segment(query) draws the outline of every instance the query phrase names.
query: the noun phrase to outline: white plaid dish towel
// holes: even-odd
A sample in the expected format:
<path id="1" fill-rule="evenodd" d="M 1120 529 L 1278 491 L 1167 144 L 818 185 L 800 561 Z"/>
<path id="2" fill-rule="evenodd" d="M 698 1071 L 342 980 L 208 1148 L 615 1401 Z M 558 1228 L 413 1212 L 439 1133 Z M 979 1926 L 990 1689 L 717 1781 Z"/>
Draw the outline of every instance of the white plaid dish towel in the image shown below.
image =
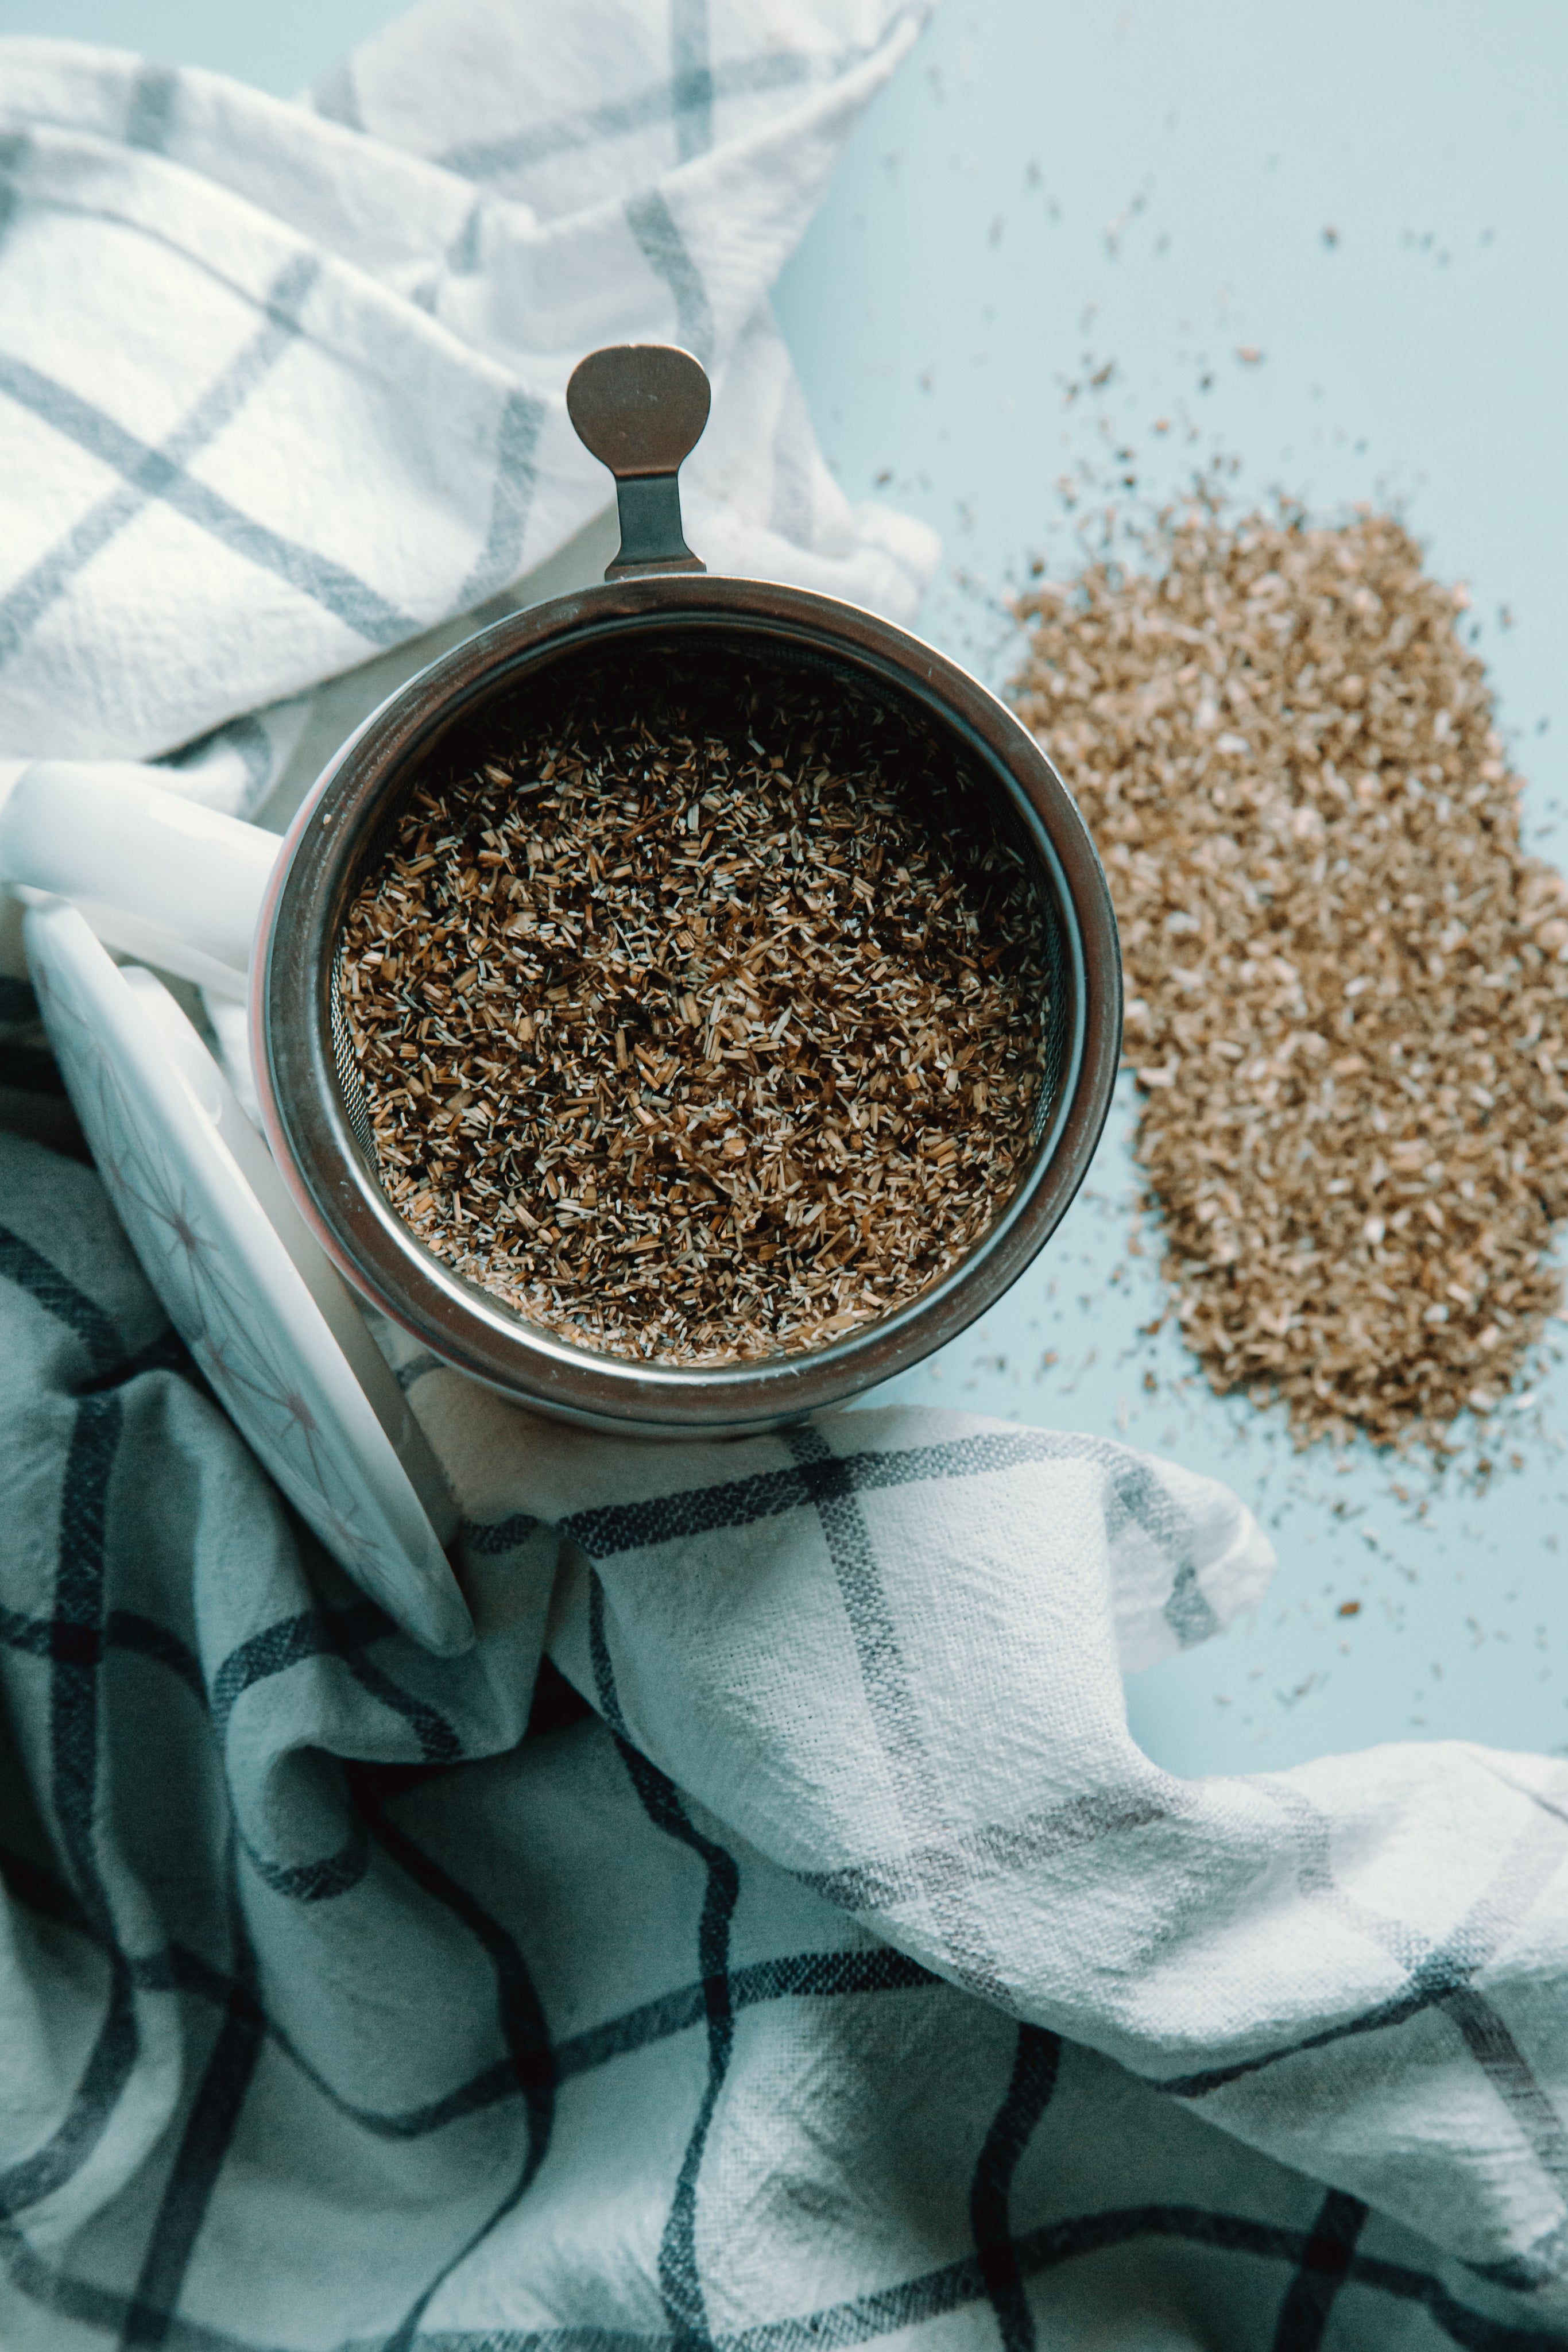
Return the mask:
<path id="1" fill-rule="evenodd" d="M 958 2352 L 1514 2352 L 1568 2342 L 1562 2118 L 1568 2083 L 1568 1773 L 1560 1762 L 1451 1745 L 1393 1748 L 1244 1780 L 1180 1782 L 1128 1739 L 1119 1671 L 1206 1637 L 1261 1593 L 1273 1563 L 1256 1525 L 1222 1487 L 1113 1443 L 927 1412 L 862 1409 L 746 1443 L 633 1447 L 543 1427 L 418 1355 L 402 1374 L 461 1494 L 476 1648 L 439 1661 L 402 1635 L 293 1522 L 169 1330 L 89 1171 L 0 1134 L 0 1683 L 8 1759 L 0 1781 L 0 2343 L 29 2352 L 156 2344 L 198 2352 L 762 2352 L 863 2345 Z"/>
<path id="2" fill-rule="evenodd" d="M 936 559 L 928 530 L 881 506 L 851 507 L 823 462 L 768 299 L 862 106 L 914 40 L 925 8 L 904 0 L 429 1 L 366 45 L 302 105 L 275 100 L 216 76 L 43 39 L 0 42 L 0 759 L 169 760 L 163 781 L 236 814 L 257 807 L 312 722 L 310 688 L 375 661 L 365 708 L 429 655 L 432 630 L 460 634 L 611 504 L 611 485 L 565 417 L 565 380 L 585 350 L 613 341 L 676 341 L 697 354 L 716 381 L 713 419 L 684 476 L 689 537 L 711 568 L 786 580 L 912 619 Z"/>

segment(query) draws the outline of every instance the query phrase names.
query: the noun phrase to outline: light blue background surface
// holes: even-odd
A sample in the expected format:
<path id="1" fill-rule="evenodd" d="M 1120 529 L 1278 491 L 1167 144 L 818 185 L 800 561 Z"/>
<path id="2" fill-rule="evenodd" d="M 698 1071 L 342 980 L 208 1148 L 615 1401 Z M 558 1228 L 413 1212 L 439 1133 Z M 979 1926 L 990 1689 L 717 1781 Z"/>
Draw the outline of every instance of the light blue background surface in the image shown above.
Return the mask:
<path id="1" fill-rule="evenodd" d="M 1040 552 L 1054 572 L 1071 568 L 1071 534 L 1055 484 L 1084 468 L 1160 499 L 1215 455 L 1239 459 L 1242 492 L 1285 488 L 1329 512 L 1356 499 L 1401 500 L 1440 575 L 1467 581 L 1537 842 L 1551 849 L 1562 802 L 1568 480 L 1563 429 L 1568 14 L 1556 0 L 1515 0 L 1481 16 L 1448 0 L 1319 0 L 1311 12 L 1258 0 L 946 2 L 919 47 L 859 128 L 834 187 L 780 287 L 779 305 L 830 457 L 852 498 L 883 496 L 934 522 L 947 548 L 926 632 L 999 687 L 1018 650 L 1001 596 Z M 1568 1370 L 1552 1344 L 1537 1376 L 1444 1475 L 1370 1452 L 1295 1454 L 1280 1413 L 1215 1399 L 1169 1334 L 1144 1336 L 1162 1307 L 1155 1235 L 1131 1255 L 1135 1184 L 1124 1097 L 1087 1192 L 1035 1270 L 971 1333 L 885 1393 L 1114 1434 L 1225 1476 L 1262 1517 L 1281 1551 L 1274 1590 L 1250 1622 L 1129 1685 L 1133 1727 L 1152 1755 L 1178 1771 L 1255 1769 L 1380 1739 L 1444 1736 L 1568 1753 Z M 287 94 L 390 14 L 382 0 L 272 0 L 265 12 L 180 0 L 0 0 L 0 30 L 74 35 L 219 68 Z"/>
<path id="2" fill-rule="evenodd" d="M 949 572 L 926 610 L 928 632 L 1001 686 L 1017 652 L 999 597 L 1040 551 L 1054 572 L 1072 567 L 1071 536 L 1053 484 L 1086 466 L 1159 500 L 1215 455 L 1239 458 L 1239 491 L 1287 488 L 1329 511 L 1355 499 L 1403 499 L 1441 575 L 1467 579 L 1538 839 L 1550 847 L 1563 779 L 1565 498 L 1563 259 L 1568 172 L 1560 100 L 1568 80 L 1568 12 L 1540 5 L 1475 13 L 1426 0 L 1320 0 L 1310 11 L 1229 0 L 973 7 L 956 0 L 871 111 L 780 291 L 779 309 L 827 447 L 852 497 L 880 493 L 927 517 L 946 537 Z M 1031 1275 L 941 1361 L 904 1378 L 899 1391 L 1127 1437 L 1226 1477 L 1261 1515 L 1281 1551 L 1276 1585 L 1252 1622 L 1129 1684 L 1133 1726 L 1153 1756 L 1180 1770 L 1252 1769 L 1386 1738 L 1450 1736 L 1568 1752 L 1568 1599 L 1558 1533 L 1568 1520 L 1568 1378 L 1552 1348 L 1530 1404 L 1500 1416 L 1484 1490 L 1458 1465 L 1441 1478 L 1371 1453 L 1296 1454 L 1280 1413 L 1215 1399 L 1171 1336 L 1143 1337 L 1163 1305 L 1155 1254 L 1128 1256 L 1135 1186 L 1125 1094 L 1085 1196 Z"/>

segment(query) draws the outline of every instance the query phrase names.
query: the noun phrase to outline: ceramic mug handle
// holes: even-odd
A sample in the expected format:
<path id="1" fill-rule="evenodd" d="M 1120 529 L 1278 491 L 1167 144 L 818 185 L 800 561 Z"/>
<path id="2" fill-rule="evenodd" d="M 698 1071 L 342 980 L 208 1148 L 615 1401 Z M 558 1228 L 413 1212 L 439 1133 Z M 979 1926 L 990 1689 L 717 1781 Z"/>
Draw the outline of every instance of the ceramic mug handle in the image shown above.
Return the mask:
<path id="1" fill-rule="evenodd" d="M 7 789 L 0 782 L 0 881 L 72 900 L 104 943 L 230 996 L 243 994 L 262 901 L 282 845 L 279 836 L 149 784 L 146 769 L 131 762 L 37 761 L 22 768 Z"/>

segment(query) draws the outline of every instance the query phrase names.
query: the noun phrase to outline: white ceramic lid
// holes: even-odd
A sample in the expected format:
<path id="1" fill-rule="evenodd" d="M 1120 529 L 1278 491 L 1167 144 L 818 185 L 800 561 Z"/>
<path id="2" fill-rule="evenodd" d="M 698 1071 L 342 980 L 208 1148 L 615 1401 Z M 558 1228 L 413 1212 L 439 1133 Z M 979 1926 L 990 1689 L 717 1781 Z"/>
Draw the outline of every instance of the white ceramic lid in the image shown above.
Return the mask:
<path id="1" fill-rule="evenodd" d="M 473 1623 L 442 1545 L 455 1531 L 456 1513 L 435 1458 L 350 1292 L 300 1219 L 262 1140 L 216 1062 L 169 992 L 148 971 L 117 967 L 76 908 L 56 899 L 32 906 L 25 921 L 28 957 L 42 1013 L 63 1078 L 100 1173 L 148 1277 L 207 1380 L 268 1472 L 350 1575 L 413 1637 L 441 1654 L 456 1654 L 473 1643 Z"/>

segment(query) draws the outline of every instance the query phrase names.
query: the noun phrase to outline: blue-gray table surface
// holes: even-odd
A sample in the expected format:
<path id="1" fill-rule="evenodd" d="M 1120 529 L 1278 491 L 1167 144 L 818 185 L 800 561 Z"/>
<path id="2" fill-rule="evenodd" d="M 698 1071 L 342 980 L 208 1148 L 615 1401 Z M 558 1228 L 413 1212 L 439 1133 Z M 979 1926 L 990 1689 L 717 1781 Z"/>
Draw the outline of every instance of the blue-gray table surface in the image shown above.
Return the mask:
<path id="1" fill-rule="evenodd" d="M 1529 838 L 1552 855 L 1562 807 L 1568 473 L 1562 442 L 1568 152 L 1559 124 L 1568 70 L 1568 15 L 1552 0 L 1520 0 L 1481 20 L 1453 0 L 1322 1 L 1312 12 L 1221 1 L 944 4 L 910 60 L 870 110 L 777 298 L 827 455 L 852 499 L 884 497 L 938 528 L 946 558 L 923 625 L 936 642 L 1002 687 L 1019 655 L 1004 599 L 1038 555 L 1057 573 L 1074 562 L 1062 478 L 1136 477 L 1139 500 L 1176 493 L 1212 457 L 1238 460 L 1237 495 L 1291 492 L 1330 515 L 1358 500 L 1400 502 L 1442 577 L 1466 581 L 1514 763 L 1526 773 Z M 1281 1412 L 1214 1397 L 1169 1330 L 1148 1334 L 1164 1306 L 1154 1230 L 1130 1253 L 1139 1185 L 1129 1150 L 1135 1106 L 1126 1080 L 1088 1188 L 1036 1268 L 972 1331 L 883 1393 L 1127 1438 L 1225 1477 L 1260 1513 L 1281 1553 L 1274 1589 L 1250 1622 L 1129 1683 L 1132 1726 L 1155 1759 L 1183 1773 L 1260 1769 L 1386 1739 L 1450 1737 L 1568 1754 L 1568 1594 L 1561 1541 L 1568 1516 L 1568 1322 L 1530 1381 L 1443 1475 L 1364 1449 L 1295 1451 Z M 384 0 L 274 0 L 267 11 L 214 10 L 202 0 L 0 0 L 0 31 L 77 36 L 221 68 L 287 94 L 393 13 Z"/>

